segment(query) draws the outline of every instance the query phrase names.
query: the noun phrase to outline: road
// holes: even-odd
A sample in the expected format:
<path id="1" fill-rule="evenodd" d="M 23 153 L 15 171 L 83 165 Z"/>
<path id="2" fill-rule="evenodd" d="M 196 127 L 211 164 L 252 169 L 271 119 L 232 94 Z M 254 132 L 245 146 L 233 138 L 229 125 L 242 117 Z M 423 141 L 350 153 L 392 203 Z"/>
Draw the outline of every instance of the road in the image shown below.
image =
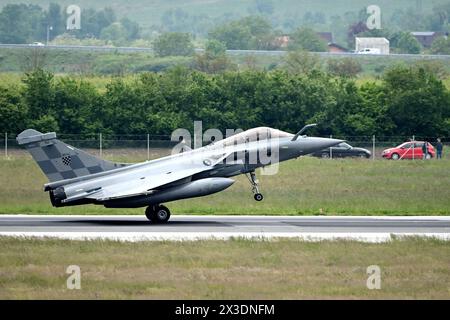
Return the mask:
<path id="1" fill-rule="evenodd" d="M 13 48 L 32 49 L 53 49 L 64 50 L 87 51 L 116 52 L 121 53 L 129 53 L 142 52 L 153 53 L 153 49 L 144 47 L 123 47 L 101 46 L 62 45 L 34 46 L 27 44 L 0 44 L 0 48 L 15 49 Z M 365 54 L 363 55 L 350 52 L 346 53 L 314 52 L 314 54 L 325 57 L 343 57 L 366 58 L 391 58 L 414 59 L 427 59 L 450 60 L 450 55 L 434 55 L 412 54 Z M 284 56 L 288 51 L 280 50 L 227 50 L 227 54 L 232 55 L 242 55 L 265 56 Z M 204 49 L 198 48 L 194 50 L 199 53 L 204 51 Z"/>
<path id="2" fill-rule="evenodd" d="M 370 242 L 380 242 L 390 240 L 393 235 L 400 236 L 424 236 L 450 240 L 450 217 L 348 217 L 338 216 L 334 217 L 316 216 L 302 217 L 292 216 L 173 216 L 166 225 L 154 225 L 150 223 L 142 216 L 44 216 L 22 215 L 1 215 L 0 220 L 0 235 L 17 236 L 54 237 L 69 239 L 109 239 L 130 241 L 149 240 L 177 240 L 228 239 L 232 237 L 255 238 L 297 238 L 314 241 L 328 239 L 353 239 Z"/>

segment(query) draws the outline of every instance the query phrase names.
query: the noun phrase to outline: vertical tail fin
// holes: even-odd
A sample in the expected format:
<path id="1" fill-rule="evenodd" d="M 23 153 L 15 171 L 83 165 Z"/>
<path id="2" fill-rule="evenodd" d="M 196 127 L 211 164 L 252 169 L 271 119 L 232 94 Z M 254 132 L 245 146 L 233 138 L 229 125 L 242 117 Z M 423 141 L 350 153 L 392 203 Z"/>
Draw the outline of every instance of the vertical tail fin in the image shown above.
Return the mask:
<path id="1" fill-rule="evenodd" d="M 17 136 L 18 145 L 23 145 L 31 155 L 51 182 L 79 177 L 100 172 L 112 170 L 121 167 L 125 166 L 125 164 L 120 164 L 100 159 L 85 152 L 68 145 L 56 139 L 56 132 L 43 134 L 33 129 L 27 129 Z"/>

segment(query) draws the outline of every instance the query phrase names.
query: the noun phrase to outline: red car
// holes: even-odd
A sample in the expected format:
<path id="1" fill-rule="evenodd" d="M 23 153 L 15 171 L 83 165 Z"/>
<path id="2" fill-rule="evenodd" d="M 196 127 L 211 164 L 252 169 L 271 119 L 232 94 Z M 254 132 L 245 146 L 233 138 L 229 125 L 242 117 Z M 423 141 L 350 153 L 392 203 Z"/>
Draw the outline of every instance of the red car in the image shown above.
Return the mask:
<path id="1" fill-rule="evenodd" d="M 385 149 L 382 153 L 382 157 L 388 159 L 396 160 L 401 159 L 423 159 L 423 154 L 422 147 L 425 142 L 423 141 L 409 141 L 411 142 L 406 142 L 398 146 L 393 148 Z M 426 158 L 429 159 L 435 157 L 435 149 L 431 144 L 427 142 L 428 153 Z"/>

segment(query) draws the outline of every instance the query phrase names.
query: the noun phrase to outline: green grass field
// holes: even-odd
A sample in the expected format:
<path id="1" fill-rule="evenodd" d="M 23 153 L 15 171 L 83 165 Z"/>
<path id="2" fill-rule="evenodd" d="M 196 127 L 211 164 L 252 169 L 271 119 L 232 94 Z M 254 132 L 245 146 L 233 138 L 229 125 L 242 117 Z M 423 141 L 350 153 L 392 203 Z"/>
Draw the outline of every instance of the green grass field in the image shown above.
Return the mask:
<path id="1" fill-rule="evenodd" d="M 267 241 L 251 241 L 238 239 L 226 241 L 166 242 L 152 242 L 124 243 L 107 241 L 21 240 L 0 237 L 0 299 L 231 299 L 400 299 L 450 299 L 450 247 L 447 242 L 412 238 L 381 244 L 370 244 L 346 241 L 310 243 L 291 240 Z M 66 284 L 68 276 L 65 271 L 69 265 L 79 265 L 81 272 L 81 290 L 68 290 Z M 381 270 L 381 290 L 369 290 L 366 286 L 368 276 L 366 267 L 377 264 Z"/>
<path id="2" fill-rule="evenodd" d="M 326 160 L 304 157 L 282 163 L 278 174 L 271 176 L 260 175 L 261 192 L 266 196 L 263 202 L 253 201 L 250 185 L 245 176 L 238 176 L 234 185 L 220 193 L 204 197 L 167 203 L 173 214 L 225 214 L 304 215 L 450 215 L 450 163 L 449 159 L 424 161 L 420 160 L 410 161 L 368 160 L 364 159 Z M 47 194 L 41 190 L 47 180 L 30 156 L 18 155 L 9 160 L 0 159 L 0 214 L 142 214 L 145 209 L 107 209 L 101 206 L 92 205 L 60 208 L 52 208 Z M 144 160 L 142 156 L 123 151 L 113 157 L 111 153 L 105 157 L 119 161 L 135 162 Z"/>
<path id="3" fill-rule="evenodd" d="M 38 48 L 17 48 L 13 49 L 7 48 L 0 48 L 0 72 L 25 72 L 33 69 L 35 66 L 32 61 L 39 61 L 39 66 L 47 70 L 56 73 L 82 75 L 120 75 L 148 71 L 152 71 L 157 72 L 176 65 L 188 65 L 192 62 L 192 57 L 156 57 L 150 53 L 127 53 L 107 52 L 85 51 L 55 49 L 49 50 Z"/>

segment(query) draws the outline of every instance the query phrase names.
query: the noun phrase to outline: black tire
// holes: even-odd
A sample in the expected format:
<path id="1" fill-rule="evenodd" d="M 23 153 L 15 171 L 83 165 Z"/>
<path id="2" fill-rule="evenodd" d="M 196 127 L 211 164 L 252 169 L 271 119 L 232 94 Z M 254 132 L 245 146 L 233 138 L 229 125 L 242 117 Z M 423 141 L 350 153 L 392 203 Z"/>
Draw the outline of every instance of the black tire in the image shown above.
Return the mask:
<path id="1" fill-rule="evenodd" d="M 395 153 L 394 152 L 391 156 L 391 159 L 394 160 L 399 160 L 400 158 L 399 154 Z"/>
<path id="2" fill-rule="evenodd" d="M 170 218 L 170 210 L 166 207 L 162 205 L 154 205 L 148 207 L 145 212 L 146 216 L 151 222 L 156 224 L 167 223 Z"/>
<path id="3" fill-rule="evenodd" d="M 331 157 L 330 156 L 329 153 L 322 153 L 321 156 L 321 158 L 327 159 Z"/>
<path id="4" fill-rule="evenodd" d="M 167 223 L 170 218 L 170 210 L 166 207 L 162 205 L 160 205 L 156 207 L 156 209 L 154 217 L 155 217 L 154 220 L 151 220 L 155 223 Z"/>
<path id="5" fill-rule="evenodd" d="M 155 211 L 155 207 L 156 206 L 152 205 L 148 207 L 147 207 L 145 211 L 145 214 L 147 218 L 149 221 L 153 221 L 155 217 L 154 216 Z"/>
<path id="6" fill-rule="evenodd" d="M 254 199 L 257 201 L 262 201 L 264 197 L 263 196 L 262 194 L 258 193 L 254 195 Z"/>

